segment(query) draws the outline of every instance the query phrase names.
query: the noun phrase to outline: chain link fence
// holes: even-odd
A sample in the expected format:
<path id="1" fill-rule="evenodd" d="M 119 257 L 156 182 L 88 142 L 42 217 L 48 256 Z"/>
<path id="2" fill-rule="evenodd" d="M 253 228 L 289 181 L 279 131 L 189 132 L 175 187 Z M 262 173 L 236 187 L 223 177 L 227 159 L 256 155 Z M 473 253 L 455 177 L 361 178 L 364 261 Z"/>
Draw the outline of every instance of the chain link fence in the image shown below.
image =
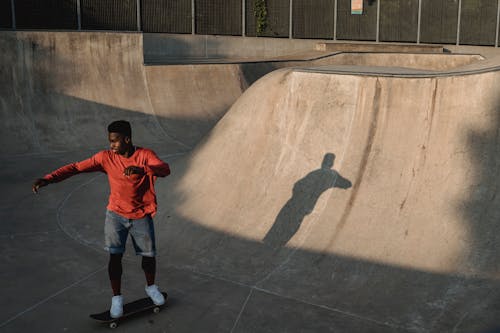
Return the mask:
<path id="1" fill-rule="evenodd" d="M 417 42 L 418 26 L 418 11 L 419 13 L 418 1 L 410 0 L 394 0 L 390 1 L 382 1 L 380 4 L 380 41 L 391 42 Z"/>
<path id="2" fill-rule="evenodd" d="M 457 33 L 459 9 L 459 2 L 455 0 L 443 0 L 439 1 L 431 0 L 423 0 L 422 3 L 421 13 L 421 18 L 420 41 L 426 43 L 435 43 L 454 44 L 457 40 Z"/>
<path id="3" fill-rule="evenodd" d="M 313 1 L 305 0 L 293 0 L 293 36 L 296 38 L 317 38 L 326 39 L 331 38 L 334 34 L 334 30 L 335 20 L 334 16 L 335 4 L 333 0 L 317 0 Z"/>
<path id="4" fill-rule="evenodd" d="M 242 34 L 242 0 L 212 0 L 208 1 L 204 0 L 196 0 L 194 5 L 196 21 L 195 30 L 197 34 L 240 35 Z"/>
<path id="5" fill-rule="evenodd" d="M 240 0 L 33 0 L 0 0 L 0 30 L 20 30 L 25 29 L 141 31 L 151 33 L 176 33 L 210 35 L 259 36 L 266 37 L 394 42 L 452 44 L 498 46 L 500 25 L 500 0 L 363 0 L 363 11 L 361 15 L 351 13 L 351 0 Z M 257 9 L 263 2 L 265 7 L 264 25 L 257 17 Z"/>
<path id="6" fill-rule="evenodd" d="M 86 30 L 114 30 L 131 31 L 138 30 L 137 13 L 137 0 L 80 0 L 81 20 L 81 29 Z"/>
<path id="7" fill-rule="evenodd" d="M 175 1 L 169 0 L 143 0 L 141 3 L 142 31 L 150 33 L 162 32 L 177 33 L 191 33 L 192 25 L 192 0 L 179 0 Z"/>

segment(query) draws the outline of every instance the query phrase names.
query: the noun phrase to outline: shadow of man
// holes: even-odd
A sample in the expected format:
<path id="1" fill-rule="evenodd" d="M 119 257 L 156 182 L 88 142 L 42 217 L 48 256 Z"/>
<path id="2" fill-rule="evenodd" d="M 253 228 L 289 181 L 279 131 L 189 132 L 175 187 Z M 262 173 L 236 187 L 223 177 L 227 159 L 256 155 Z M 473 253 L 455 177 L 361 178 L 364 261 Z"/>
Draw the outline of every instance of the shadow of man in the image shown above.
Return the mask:
<path id="1" fill-rule="evenodd" d="M 264 244 L 274 247 L 283 247 L 295 234 L 299 229 L 305 216 L 312 212 L 320 195 L 330 188 L 337 188 L 346 189 L 352 186 L 351 182 L 347 179 L 343 178 L 338 172 L 332 169 L 334 164 L 335 156 L 333 153 L 327 153 L 324 157 L 321 168 L 313 171 L 295 183 L 292 196 L 280 211 L 273 225 L 266 235 L 263 240 Z"/>

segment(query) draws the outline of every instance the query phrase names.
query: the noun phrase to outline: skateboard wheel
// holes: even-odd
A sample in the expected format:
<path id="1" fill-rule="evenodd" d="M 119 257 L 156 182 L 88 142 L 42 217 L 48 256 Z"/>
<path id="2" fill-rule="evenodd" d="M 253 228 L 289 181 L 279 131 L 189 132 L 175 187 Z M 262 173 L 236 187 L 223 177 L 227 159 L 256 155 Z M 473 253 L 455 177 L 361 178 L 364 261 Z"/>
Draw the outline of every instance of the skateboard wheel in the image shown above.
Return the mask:
<path id="1" fill-rule="evenodd" d="M 119 325 L 115 322 L 113 322 L 109 324 L 109 327 L 112 329 L 114 329 Z"/>
<path id="2" fill-rule="evenodd" d="M 160 312 L 160 307 L 155 307 L 153 310 L 154 313 L 156 314 Z"/>

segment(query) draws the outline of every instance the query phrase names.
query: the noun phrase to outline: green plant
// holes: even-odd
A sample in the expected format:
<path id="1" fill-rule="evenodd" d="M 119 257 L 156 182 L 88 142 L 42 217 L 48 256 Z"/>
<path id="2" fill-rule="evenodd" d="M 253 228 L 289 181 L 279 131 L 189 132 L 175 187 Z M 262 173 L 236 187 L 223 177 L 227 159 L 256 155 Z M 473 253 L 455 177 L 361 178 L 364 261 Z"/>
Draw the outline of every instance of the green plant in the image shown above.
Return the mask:
<path id="1" fill-rule="evenodd" d="M 254 13 L 256 20 L 256 29 L 258 34 L 262 34 L 266 29 L 267 25 L 267 7 L 266 0 L 256 0 L 254 6 Z"/>

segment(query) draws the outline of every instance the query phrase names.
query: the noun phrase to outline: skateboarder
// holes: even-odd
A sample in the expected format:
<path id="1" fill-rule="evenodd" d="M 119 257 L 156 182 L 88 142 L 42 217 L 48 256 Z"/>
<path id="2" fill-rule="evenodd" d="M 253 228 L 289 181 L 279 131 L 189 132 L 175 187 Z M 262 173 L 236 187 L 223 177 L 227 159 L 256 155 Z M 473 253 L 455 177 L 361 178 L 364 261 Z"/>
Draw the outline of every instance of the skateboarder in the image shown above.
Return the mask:
<path id="1" fill-rule="evenodd" d="M 157 177 L 164 177 L 170 174 L 169 165 L 158 158 L 156 154 L 151 150 L 132 145 L 131 123 L 121 120 L 108 124 L 108 138 L 110 145 L 110 150 L 103 150 L 86 160 L 66 165 L 35 181 L 32 187 L 33 192 L 37 193 L 40 188 L 63 180 L 79 173 L 100 171 L 107 174 L 110 186 L 110 194 L 106 214 L 104 231 L 106 248 L 110 254 L 108 269 L 109 277 L 113 293 L 110 315 L 115 319 L 123 315 L 123 298 L 121 292 L 122 258 L 127 238 L 130 232 L 136 253 L 142 256 L 142 268 L 145 274 L 147 285 L 145 289 L 147 294 L 157 306 L 164 304 L 165 298 L 155 283 L 156 265 L 156 253 L 153 220 L 157 207 L 154 183 Z"/>

